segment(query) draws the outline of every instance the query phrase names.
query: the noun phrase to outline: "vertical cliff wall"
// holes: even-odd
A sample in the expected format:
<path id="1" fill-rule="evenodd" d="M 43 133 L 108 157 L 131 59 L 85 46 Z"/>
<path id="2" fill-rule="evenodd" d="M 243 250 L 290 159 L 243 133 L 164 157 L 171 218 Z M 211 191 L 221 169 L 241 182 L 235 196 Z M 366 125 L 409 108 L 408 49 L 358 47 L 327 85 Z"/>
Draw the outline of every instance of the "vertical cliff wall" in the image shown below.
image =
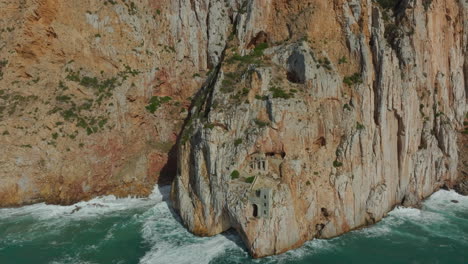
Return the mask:
<path id="1" fill-rule="evenodd" d="M 149 194 L 156 182 L 169 183 L 176 171 L 174 145 L 181 129 L 193 96 L 201 87 L 210 68 L 218 63 L 230 21 L 231 5 L 217 1 L 155 1 L 89 0 L 83 1 L 25 0 L 21 1 L 1 1 L 0 9 L 0 206 L 10 206 L 43 201 L 58 203 L 70 203 L 104 194 L 115 194 L 120 196 Z"/>
<path id="2" fill-rule="evenodd" d="M 218 64 L 197 96 L 180 140 L 177 177 L 174 182 L 172 196 L 184 222 L 191 231 L 199 235 L 214 235 L 233 227 L 239 232 L 253 256 L 258 257 L 284 252 L 316 237 L 328 238 L 380 220 L 397 204 L 413 206 L 443 186 L 452 187 L 457 181 L 457 164 L 458 160 L 457 131 L 461 129 L 466 111 L 467 3 L 454 0 L 354 1 L 292 1 L 271 0 L 267 1 L 249 1 L 234 15 L 233 26 L 219 31 L 230 32 Z"/>

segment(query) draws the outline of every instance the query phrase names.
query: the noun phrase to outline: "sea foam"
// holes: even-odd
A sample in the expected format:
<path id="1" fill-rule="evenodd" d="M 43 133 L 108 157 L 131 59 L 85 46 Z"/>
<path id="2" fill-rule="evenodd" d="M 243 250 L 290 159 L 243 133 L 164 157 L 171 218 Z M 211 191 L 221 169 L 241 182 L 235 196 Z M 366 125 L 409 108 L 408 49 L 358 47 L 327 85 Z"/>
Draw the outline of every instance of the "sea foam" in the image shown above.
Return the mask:
<path id="1" fill-rule="evenodd" d="M 20 207 L 21 208 L 12 208 L 0 209 L 0 220 L 4 220 L 9 218 L 32 217 L 38 220 L 59 219 L 78 219 L 98 217 L 104 215 L 115 212 L 154 205 L 160 202 L 168 196 L 170 188 L 169 186 L 161 187 L 155 186 L 155 187 L 151 195 L 147 198 L 135 198 L 131 197 L 125 198 L 117 198 L 112 195 L 95 198 L 91 200 L 77 203 L 69 206 L 51 205 L 43 203 Z"/>

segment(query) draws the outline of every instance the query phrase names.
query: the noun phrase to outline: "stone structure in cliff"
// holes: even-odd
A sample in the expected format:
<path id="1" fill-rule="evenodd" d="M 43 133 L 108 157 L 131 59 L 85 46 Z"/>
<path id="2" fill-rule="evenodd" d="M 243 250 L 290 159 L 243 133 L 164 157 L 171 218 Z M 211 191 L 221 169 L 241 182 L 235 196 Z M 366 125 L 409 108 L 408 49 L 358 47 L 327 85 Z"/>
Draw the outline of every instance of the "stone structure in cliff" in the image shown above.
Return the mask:
<path id="1" fill-rule="evenodd" d="M 271 199 L 272 201 L 272 194 L 271 189 L 267 188 L 263 188 L 255 190 L 251 194 L 249 200 L 252 206 L 252 212 L 251 216 L 261 218 L 269 218 L 270 216 L 270 212 L 272 208 Z"/>
<path id="2" fill-rule="evenodd" d="M 414 206 L 441 187 L 451 187 L 458 182 L 457 168 L 458 156 L 457 136 L 466 114 L 466 68 L 468 29 L 467 2 L 454 0 L 374 1 L 367 0 L 337 1 L 308 0 L 304 1 L 246 1 L 240 13 L 235 13 L 221 58 L 196 98 L 181 136 L 178 152 L 178 170 L 172 192 L 174 203 L 188 229 L 198 235 L 211 236 L 232 228 L 238 231 L 253 256 L 260 257 L 280 253 L 299 246 L 312 238 L 329 238 L 378 221 L 397 205 Z M 272 197 L 268 217 L 252 217 L 260 208 L 253 192 L 267 188 Z"/>

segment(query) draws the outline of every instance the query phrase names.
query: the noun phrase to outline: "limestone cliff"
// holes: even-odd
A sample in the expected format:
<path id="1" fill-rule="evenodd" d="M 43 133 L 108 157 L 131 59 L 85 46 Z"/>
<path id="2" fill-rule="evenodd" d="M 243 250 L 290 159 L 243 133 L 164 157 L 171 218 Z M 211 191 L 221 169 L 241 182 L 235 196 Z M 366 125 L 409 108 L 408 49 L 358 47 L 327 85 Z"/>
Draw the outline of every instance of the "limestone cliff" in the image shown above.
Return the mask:
<path id="1" fill-rule="evenodd" d="M 7 0 L 0 3 L 0 206 L 12 206 L 36 202 L 70 203 L 104 194 L 115 194 L 120 196 L 149 194 L 156 182 L 169 183 L 175 172 L 175 143 L 191 102 L 191 97 L 201 87 L 210 68 L 218 63 L 224 24 L 230 21 L 219 22 L 219 17 L 227 14 L 227 6 L 213 1 L 95 0 L 78 1 L 72 0 Z"/>
<path id="2" fill-rule="evenodd" d="M 178 152 L 178 169 L 172 192 L 175 205 L 187 227 L 197 235 L 211 236 L 232 228 L 237 229 L 254 257 L 277 254 L 296 247 L 313 238 L 329 238 L 380 220 L 396 205 L 414 206 L 441 187 L 451 187 L 457 183 L 458 146 L 457 133 L 462 129 L 466 111 L 468 16 L 467 1 L 445 0 L 362 1 L 354 0 L 323 1 L 319 0 L 295 1 L 274 0 L 258 1 L 246 1 L 239 12 L 234 11 L 232 24 L 223 22 L 229 35 L 220 44 L 223 48 L 219 62 L 196 97 L 181 137 Z"/>

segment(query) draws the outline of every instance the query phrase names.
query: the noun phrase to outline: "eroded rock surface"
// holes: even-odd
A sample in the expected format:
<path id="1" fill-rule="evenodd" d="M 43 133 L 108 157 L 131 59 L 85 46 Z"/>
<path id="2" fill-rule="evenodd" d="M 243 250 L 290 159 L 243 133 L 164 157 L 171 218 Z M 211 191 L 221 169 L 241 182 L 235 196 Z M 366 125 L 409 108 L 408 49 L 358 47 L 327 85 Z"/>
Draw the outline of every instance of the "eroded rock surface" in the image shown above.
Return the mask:
<path id="1" fill-rule="evenodd" d="M 172 196 L 186 226 L 197 235 L 211 236 L 232 228 L 239 232 L 254 257 L 277 254 L 296 247 L 313 238 L 329 238 L 380 220 L 396 205 L 414 206 L 441 187 L 453 187 L 458 178 L 457 170 L 458 156 L 457 136 L 466 112 L 467 5 L 464 1 L 444 0 L 422 1 L 399 1 L 395 8 L 383 7 L 372 1 L 293 1 L 271 0 L 267 1 L 247 1 L 243 11 L 237 15 L 219 63 L 198 95 L 180 140 L 177 176 L 173 184 Z"/>
<path id="2" fill-rule="evenodd" d="M 222 29 L 231 22 L 227 9 L 238 4 L 215 1 L 145 1 L 99 0 L 84 1 L 30 0 L 9 0 L 0 2 L 0 206 L 12 206 L 44 201 L 52 203 L 71 203 L 99 195 L 112 194 L 120 196 L 149 194 L 156 182 L 169 183 L 175 173 L 175 145 L 193 96 L 201 87 L 212 64 L 216 65 L 227 38 Z"/>

